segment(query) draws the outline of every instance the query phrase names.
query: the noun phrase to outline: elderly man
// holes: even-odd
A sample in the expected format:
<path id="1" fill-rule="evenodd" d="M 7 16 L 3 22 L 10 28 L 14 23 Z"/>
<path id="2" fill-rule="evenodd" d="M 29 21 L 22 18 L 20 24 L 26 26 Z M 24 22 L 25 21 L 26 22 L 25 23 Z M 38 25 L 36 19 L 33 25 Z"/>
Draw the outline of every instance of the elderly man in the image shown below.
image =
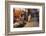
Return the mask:
<path id="1" fill-rule="evenodd" d="M 13 23 L 14 21 L 14 27 L 23 27 L 25 23 L 24 22 L 24 12 L 22 11 L 25 11 L 20 8 L 17 8 L 13 9 L 14 14 L 13 12 L 14 19 Z"/>

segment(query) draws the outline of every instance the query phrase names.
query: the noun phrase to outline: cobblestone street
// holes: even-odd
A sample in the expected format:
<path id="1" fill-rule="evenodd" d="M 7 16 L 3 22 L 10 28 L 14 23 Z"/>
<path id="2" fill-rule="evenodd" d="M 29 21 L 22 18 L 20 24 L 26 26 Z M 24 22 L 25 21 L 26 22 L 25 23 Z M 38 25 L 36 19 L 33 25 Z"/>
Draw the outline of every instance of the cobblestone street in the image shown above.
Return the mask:
<path id="1" fill-rule="evenodd" d="M 39 23 L 36 21 L 33 22 L 33 21 L 29 22 L 26 22 L 28 23 L 24 26 L 27 27 L 35 27 L 39 26 Z"/>

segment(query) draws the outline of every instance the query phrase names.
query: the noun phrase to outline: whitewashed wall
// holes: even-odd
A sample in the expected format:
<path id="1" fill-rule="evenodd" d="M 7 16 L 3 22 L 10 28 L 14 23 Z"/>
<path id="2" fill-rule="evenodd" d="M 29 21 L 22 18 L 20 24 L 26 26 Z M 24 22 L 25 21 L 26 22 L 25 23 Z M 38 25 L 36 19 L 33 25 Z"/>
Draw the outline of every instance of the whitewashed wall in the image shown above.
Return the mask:
<path id="1" fill-rule="evenodd" d="M 0 0 L 0 36 L 5 36 L 5 0 Z M 24 1 L 24 2 L 39 2 L 40 3 L 46 2 L 46 0 L 15 0 L 15 1 Z M 43 33 L 43 34 L 28 34 L 28 35 L 11 35 L 11 36 L 46 36 L 46 33 Z M 46 16 L 46 7 L 45 7 L 45 16 Z M 46 6 L 46 3 L 45 6 Z M 45 27 L 46 27 L 46 24 Z M 45 20 L 46 21 L 46 19 Z M 45 17 L 46 18 L 46 17 Z"/>

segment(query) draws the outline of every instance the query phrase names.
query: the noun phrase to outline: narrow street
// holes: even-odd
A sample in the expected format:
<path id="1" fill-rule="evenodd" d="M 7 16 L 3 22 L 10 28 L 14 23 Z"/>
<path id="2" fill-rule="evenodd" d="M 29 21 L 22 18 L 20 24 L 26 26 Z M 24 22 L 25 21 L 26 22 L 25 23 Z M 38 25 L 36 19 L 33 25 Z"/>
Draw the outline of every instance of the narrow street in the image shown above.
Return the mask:
<path id="1" fill-rule="evenodd" d="M 33 21 L 29 22 L 26 22 L 28 23 L 24 26 L 27 27 L 35 27 L 39 26 L 39 23 L 36 21 L 33 22 Z"/>

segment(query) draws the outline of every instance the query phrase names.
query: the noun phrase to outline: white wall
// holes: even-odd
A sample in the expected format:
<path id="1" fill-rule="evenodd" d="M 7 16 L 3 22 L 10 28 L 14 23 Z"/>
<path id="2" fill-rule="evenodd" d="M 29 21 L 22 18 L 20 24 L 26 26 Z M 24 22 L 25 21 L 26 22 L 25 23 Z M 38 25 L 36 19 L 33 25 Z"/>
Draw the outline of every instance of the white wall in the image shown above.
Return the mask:
<path id="1" fill-rule="evenodd" d="M 5 36 L 5 0 L 0 0 L 0 36 Z M 46 36 L 46 33 L 43 33 L 43 34 L 28 34 L 28 35 L 16 35 L 16 36 Z M 41 2 L 46 2 L 46 0 L 25 0 L 25 1 L 28 1 L 28 2 L 40 2 L 41 3 Z M 46 7 L 45 7 L 45 16 L 46 16 Z M 24 0 L 20 0 L 20 1 L 24 1 Z M 46 3 L 45 6 L 46 6 Z M 45 18 L 46 18 L 46 17 Z M 46 19 L 45 19 L 46 20 Z M 46 25 L 45 26 L 46 26 Z"/>

